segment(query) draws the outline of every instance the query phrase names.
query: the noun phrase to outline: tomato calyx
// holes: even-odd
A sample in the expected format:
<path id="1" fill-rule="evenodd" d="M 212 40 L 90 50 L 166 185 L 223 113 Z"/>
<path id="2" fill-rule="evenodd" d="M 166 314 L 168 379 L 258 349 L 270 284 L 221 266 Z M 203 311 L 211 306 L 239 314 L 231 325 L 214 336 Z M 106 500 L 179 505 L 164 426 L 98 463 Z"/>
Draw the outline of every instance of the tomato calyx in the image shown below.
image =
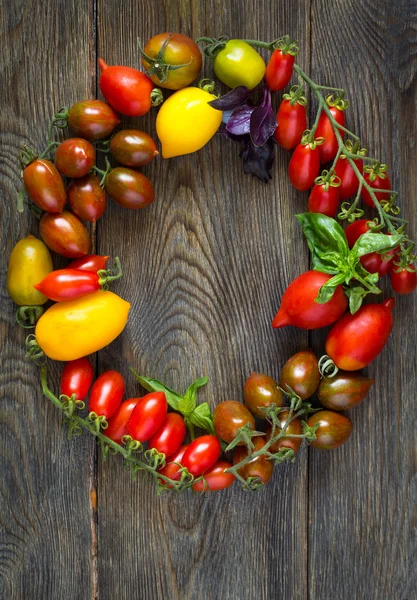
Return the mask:
<path id="1" fill-rule="evenodd" d="M 305 95 L 305 89 L 300 85 L 295 85 L 290 88 L 288 93 L 283 94 L 283 99 L 289 101 L 291 106 L 295 105 L 297 103 L 303 106 L 307 106 L 307 99 Z"/>
<path id="2" fill-rule="evenodd" d="M 325 141 L 323 137 L 319 137 L 315 138 L 314 136 L 315 134 L 314 130 L 305 130 L 302 137 L 300 144 L 303 146 L 308 146 L 311 150 L 315 150 L 318 146 L 322 145 Z"/>
<path id="3" fill-rule="evenodd" d="M 229 40 L 228 36 L 221 36 L 218 38 L 202 37 L 196 38 L 196 43 L 205 43 L 208 45 L 203 48 L 203 52 L 209 59 L 214 59 L 219 52 L 224 48 Z"/>
<path id="4" fill-rule="evenodd" d="M 120 279 L 123 275 L 120 258 L 115 256 L 114 263 L 114 267 L 110 269 L 106 269 L 98 270 L 97 272 L 98 278 L 99 276 L 98 283 L 102 290 L 108 290 L 110 282 Z"/>
<path id="5" fill-rule="evenodd" d="M 31 334 L 26 337 L 25 341 L 26 353 L 25 358 L 32 360 L 36 364 L 40 366 L 44 365 L 46 361 L 46 356 L 41 347 L 40 347 L 34 334 Z"/>
<path id="6" fill-rule="evenodd" d="M 341 181 L 339 177 L 332 172 L 332 170 L 328 171 L 329 170 L 323 170 L 320 176 L 319 176 L 314 180 L 315 185 L 322 186 L 325 191 L 328 191 L 331 186 L 336 188 L 341 185 Z"/>
<path id="7" fill-rule="evenodd" d="M 20 306 L 16 312 L 16 321 L 22 328 L 27 329 L 34 328 L 37 322 L 42 315 L 44 311 L 43 306 Z"/>
<path id="8" fill-rule="evenodd" d="M 378 176 L 381 179 L 385 179 L 389 176 L 386 172 L 389 167 L 385 164 L 381 163 L 375 160 L 371 165 L 364 167 L 364 172 L 369 173 L 369 180 L 372 184 Z"/>
<path id="9" fill-rule="evenodd" d="M 325 101 L 329 108 L 334 107 L 341 111 L 345 111 L 349 106 L 349 101 L 344 98 L 344 91 L 335 96 L 337 97 L 336 98 L 331 94 L 326 97 Z"/>
<path id="10" fill-rule="evenodd" d="M 151 66 L 150 68 L 146 70 L 146 73 L 149 77 L 155 74 L 161 83 L 166 83 L 168 79 L 169 71 L 174 71 L 190 65 L 192 61 L 186 63 L 175 65 L 165 62 L 164 55 L 166 48 L 172 37 L 172 34 L 169 34 L 163 43 L 156 57 L 154 58 L 146 54 L 139 40 L 137 40 L 138 48 L 141 55 Z"/>

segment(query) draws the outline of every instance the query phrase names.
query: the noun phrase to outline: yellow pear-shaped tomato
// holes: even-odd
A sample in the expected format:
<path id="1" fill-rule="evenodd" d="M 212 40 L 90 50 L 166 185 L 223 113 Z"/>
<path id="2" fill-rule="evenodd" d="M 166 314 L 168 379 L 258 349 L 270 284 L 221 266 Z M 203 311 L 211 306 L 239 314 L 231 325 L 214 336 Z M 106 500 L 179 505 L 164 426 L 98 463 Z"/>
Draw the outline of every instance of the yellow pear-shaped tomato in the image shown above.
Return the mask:
<path id="1" fill-rule="evenodd" d="M 36 306 L 44 304 L 47 300 L 46 296 L 36 290 L 33 286 L 38 283 L 53 270 L 53 266 L 51 256 L 49 251 L 45 244 L 40 240 L 30 235 L 16 243 L 12 251 L 9 260 L 7 278 L 7 287 L 9 295 L 16 304 L 20 306 Z"/>
<path id="2" fill-rule="evenodd" d="M 157 133 L 162 145 L 162 157 L 169 158 L 194 152 L 202 148 L 213 136 L 220 126 L 222 118 L 222 111 L 213 108 L 207 103 L 217 98 L 208 92 L 196 87 L 187 87 L 176 92 L 163 103 L 157 115 L 156 126 Z"/>
<path id="3" fill-rule="evenodd" d="M 77 359 L 95 352 L 111 343 L 122 331 L 126 324 L 130 307 L 129 303 L 110 291 L 98 291 L 70 302 L 56 303 L 45 312 L 39 320 L 36 326 L 35 335 L 37 342 L 45 354 L 51 359 L 63 361 L 68 361 Z"/>

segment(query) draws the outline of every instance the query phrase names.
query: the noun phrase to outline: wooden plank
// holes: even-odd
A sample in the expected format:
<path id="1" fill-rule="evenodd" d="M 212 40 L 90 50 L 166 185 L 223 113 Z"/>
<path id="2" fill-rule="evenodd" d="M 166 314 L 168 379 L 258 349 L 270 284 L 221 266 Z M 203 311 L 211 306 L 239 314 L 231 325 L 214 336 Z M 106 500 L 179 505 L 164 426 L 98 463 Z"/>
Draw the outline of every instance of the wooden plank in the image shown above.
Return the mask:
<path id="1" fill-rule="evenodd" d="M 93 587 L 92 529 L 94 522 L 90 499 L 91 474 L 95 453 L 93 440 L 86 436 L 76 442 L 68 442 L 57 411 L 41 394 L 37 367 L 25 360 L 24 338 L 28 334 L 17 326 L 14 319 L 15 308 L 6 292 L 5 286 L 8 257 L 16 241 L 30 233 L 38 236 L 38 222 L 27 212 L 22 216 L 16 212 L 16 193 L 21 187 L 18 153 L 24 143 L 40 149 L 45 146 L 48 124 L 57 107 L 95 94 L 91 70 L 94 51 L 93 7 L 91 0 L 61 2 L 0 2 L 0 29 L 2 38 L 0 104 L 0 193 L 2 222 L 1 241 L 1 315 L 0 332 L 2 360 L 0 383 L 0 470 L 2 474 L 0 490 L 0 569 L 1 575 L 0 596 L 8 600 L 28 598 L 91 598 Z M 51 371 L 51 384 L 57 390 L 59 369 L 55 366 Z"/>
<path id="2" fill-rule="evenodd" d="M 137 395 L 139 391 L 128 371 L 128 365 L 133 365 L 142 373 L 159 378 L 181 391 L 197 376 L 207 374 L 211 382 L 200 398 L 214 404 L 229 398 L 241 399 L 243 383 L 252 370 L 263 370 L 277 377 L 281 366 L 292 353 L 307 345 L 307 335 L 299 331 L 273 331 L 269 325 L 287 283 L 308 266 L 307 251 L 299 248 L 299 231 L 293 216 L 299 202 L 284 174 L 289 158 L 284 152 L 278 152 L 271 185 L 265 185 L 243 175 L 237 147 L 227 140 L 216 138 L 199 153 L 171 160 L 158 160 L 144 171 L 156 184 L 157 202 L 146 210 L 130 214 L 113 204 L 98 226 L 98 248 L 103 253 L 122 256 L 125 276 L 115 289 L 132 303 L 131 319 L 122 337 L 100 355 L 100 369 L 117 368 L 127 375 L 129 395 Z M 296 464 L 278 469 L 271 484 L 255 497 L 237 487 L 213 496 L 157 497 L 146 478 L 132 484 L 116 458 L 106 463 L 99 470 L 98 490 L 100 598 L 228 599 L 305 598 L 307 578 L 306 563 L 306 454 L 302 452 Z M 216 0 L 205 2 L 98 2 L 98 52 L 111 64 L 138 65 L 136 37 L 144 41 L 160 31 L 180 31 L 193 37 L 224 34 L 271 40 L 286 32 L 303 41 L 302 65 L 308 63 L 308 4 L 304 2 L 278 3 L 244 1 L 225 5 Z M 124 121 L 154 134 L 155 113 L 145 118 Z M 211 75 L 211 66 L 206 64 L 204 76 Z"/>
<path id="3" fill-rule="evenodd" d="M 415 548 L 416 496 L 415 488 L 416 446 L 415 427 L 412 419 L 416 385 L 415 320 L 410 316 L 416 314 L 416 295 L 396 298 L 395 325 L 386 349 L 367 371 L 377 380 L 367 400 L 348 414 L 354 422 L 354 434 L 347 445 L 331 453 L 310 451 L 309 586 L 310 598 L 370 600 L 393 599 L 410 600 L 417 597 Z M 363 145 L 390 166 L 394 188 L 400 191 L 399 203 L 406 218 L 410 219 L 409 236 L 416 240 L 417 228 L 415 205 L 417 181 L 414 166 L 417 160 L 415 142 L 417 97 L 414 83 L 417 61 L 413 53 L 417 12 L 416 3 L 370 3 L 360 0 L 332 4 L 319 0 L 312 6 L 312 77 L 322 83 L 346 88 L 351 107 L 347 113 L 348 127 L 360 133 Z M 391 295 L 389 282 L 384 282 L 384 297 Z M 314 336 L 316 347 L 320 346 L 323 338 Z"/>

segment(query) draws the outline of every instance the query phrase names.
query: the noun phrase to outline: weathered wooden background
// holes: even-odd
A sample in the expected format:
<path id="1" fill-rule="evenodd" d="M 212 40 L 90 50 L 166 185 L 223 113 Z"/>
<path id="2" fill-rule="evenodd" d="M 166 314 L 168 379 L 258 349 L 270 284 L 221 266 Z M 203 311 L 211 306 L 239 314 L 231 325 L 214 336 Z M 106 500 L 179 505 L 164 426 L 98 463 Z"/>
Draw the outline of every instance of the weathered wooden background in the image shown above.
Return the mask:
<path id="1" fill-rule="evenodd" d="M 416 448 L 415 425 L 416 371 L 416 296 L 396 298 L 395 329 L 385 350 L 369 370 L 377 381 L 367 401 L 351 413 L 355 429 L 349 444 L 329 454 L 303 449 L 295 464 L 276 469 L 272 483 L 257 494 L 245 493 L 237 486 L 218 494 L 156 497 L 149 480 L 131 482 L 117 457 L 102 465 L 94 440 L 87 435 L 68 443 L 57 410 L 41 396 L 37 368 L 24 360 L 24 333 L 14 324 L 14 308 L 4 288 L 7 258 L 17 239 L 38 231 L 35 218 L 15 211 L 15 195 L 21 184 L 17 154 L 23 143 L 43 147 L 47 125 L 55 108 L 97 95 L 97 56 L 113 64 L 139 65 L 136 43 L 162 31 L 180 31 L 193 37 L 218 34 L 270 40 L 287 33 L 300 41 L 299 63 L 320 82 L 345 87 L 351 104 L 347 119 L 371 152 L 392 167 L 393 186 L 400 190 L 403 213 L 410 218 L 410 235 L 417 237 L 416 205 L 417 9 L 416 0 L 299 0 L 222 2 L 218 0 L 49 0 L 0 0 L 0 123 L 1 299 L 0 444 L 1 466 L 0 491 L 0 598 L 7 600 L 108 599 L 175 600 L 297 600 L 411 600 L 416 598 Z M 151 208 L 131 214 L 114 204 L 93 230 L 95 250 L 123 259 L 125 277 L 114 289 L 132 303 L 131 319 L 123 336 L 97 356 L 97 371 L 115 367 L 125 373 L 130 396 L 138 392 L 127 366 L 131 366 L 182 391 L 194 377 L 207 374 L 211 382 L 200 398 L 216 403 L 227 398 L 241 399 L 244 379 L 255 369 L 278 377 L 282 365 L 293 352 L 312 346 L 321 353 L 323 336 L 289 329 L 274 332 L 269 325 L 286 285 L 309 266 L 308 252 L 293 214 L 305 210 L 306 196 L 291 189 L 286 173 L 289 155 L 279 150 L 269 186 L 243 175 L 236 144 L 217 137 L 199 153 L 167 161 L 158 160 L 146 171 L 155 183 L 158 200 Z M 155 114 L 135 123 L 152 133 Z M 54 369 L 55 387 L 61 369 Z"/>

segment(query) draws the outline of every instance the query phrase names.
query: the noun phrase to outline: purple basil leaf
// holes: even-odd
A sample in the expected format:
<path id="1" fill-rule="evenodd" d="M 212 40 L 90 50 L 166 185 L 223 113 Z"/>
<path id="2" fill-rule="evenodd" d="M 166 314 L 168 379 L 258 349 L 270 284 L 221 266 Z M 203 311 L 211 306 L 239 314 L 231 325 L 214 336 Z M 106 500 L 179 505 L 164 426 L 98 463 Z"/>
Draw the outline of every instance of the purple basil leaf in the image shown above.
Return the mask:
<path id="1" fill-rule="evenodd" d="M 271 171 L 274 160 L 274 141 L 270 138 L 261 146 L 257 146 L 253 144 L 249 135 L 248 135 L 241 138 L 244 144 L 244 147 L 239 156 L 244 160 L 244 166 L 243 166 L 245 174 L 250 174 L 256 177 L 266 183 L 271 179 Z"/>
<path id="2" fill-rule="evenodd" d="M 256 108 L 247 104 L 243 104 L 234 110 L 232 114 L 227 123 L 226 128 L 230 134 L 239 135 L 249 134 L 250 130 L 251 114 Z"/>
<path id="3" fill-rule="evenodd" d="M 219 98 L 208 103 L 213 108 L 224 111 L 232 110 L 244 103 L 253 91 L 244 86 L 237 86 L 232 90 Z"/>
<path id="4" fill-rule="evenodd" d="M 261 146 L 273 135 L 277 125 L 276 115 L 271 104 L 271 95 L 269 90 L 265 87 L 263 100 L 260 106 L 256 107 L 251 116 L 250 123 L 250 133 L 252 141 L 255 146 Z"/>

